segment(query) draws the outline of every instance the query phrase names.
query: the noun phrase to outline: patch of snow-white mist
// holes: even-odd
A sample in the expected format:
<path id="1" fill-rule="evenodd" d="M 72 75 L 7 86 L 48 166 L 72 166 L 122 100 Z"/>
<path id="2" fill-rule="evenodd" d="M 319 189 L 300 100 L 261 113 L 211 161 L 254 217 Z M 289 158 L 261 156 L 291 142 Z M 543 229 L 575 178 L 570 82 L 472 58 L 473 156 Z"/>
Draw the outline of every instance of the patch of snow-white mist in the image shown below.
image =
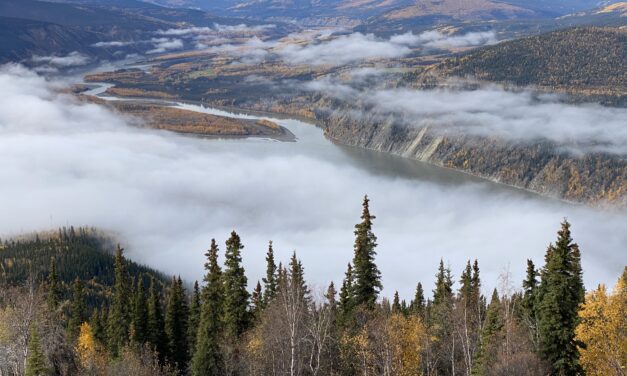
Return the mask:
<path id="1" fill-rule="evenodd" d="M 432 129 L 443 133 L 452 132 L 481 136 L 499 137 L 507 140 L 527 142 L 545 139 L 566 147 L 570 151 L 583 153 L 592 152 L 604 152 L 622 155 L 627 155 L 627 109 L 608 107 L 593 103 L 573 104 L 564 103 L 558 95 L 545 94 L 539 95 L 530 90 L 516 92 L 507 90 L 497 85 L 484 86 L 475 90 L 464 90 L 451 83 L 452 89 L 421 90 L 405 88 L 359 90 L 347 83 L 330 77 L 325 77 L 302 84 L 304 90 L 317 91 L 346 101 L 364 103 L 384 113 L 394 113 L 400 115 L 409 126 L 428 126 Z M 355 75 L 356 79 L 360 79 L 359 75 Z"/>
<path id="2" fill-rule="evenodd" d="M 61 56 L 57 55 L 43 56 L 37 55 L 32 56 L 31 61 L 37 64 L 44 64 L 53 67 L 59 68 L 72 67 L 79 66 L 87 64 L 91 62 L 91 58 L 88 56 L 77 51 L 75 51 L 65 55 Z"/>

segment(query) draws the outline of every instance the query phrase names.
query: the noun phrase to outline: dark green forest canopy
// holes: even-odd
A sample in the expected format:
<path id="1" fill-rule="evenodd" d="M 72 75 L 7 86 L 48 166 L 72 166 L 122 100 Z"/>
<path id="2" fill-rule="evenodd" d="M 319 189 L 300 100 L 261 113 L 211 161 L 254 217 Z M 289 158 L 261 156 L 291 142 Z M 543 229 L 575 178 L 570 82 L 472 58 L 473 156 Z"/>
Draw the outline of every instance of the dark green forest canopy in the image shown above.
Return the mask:
<path id="1" fill-rule="evenodd" d="M 44 281 L 48 275 L 51 258 L 55 262 L 58 278 L 61 283 L 61 293 L 65 299 L 70 297 L 72 289 L 71 284 L 77 278 L 85 282 L 86 295 L 90 306 L 108 295 L 107 286 L 113 286 L 115 273 L 114 266 L 114 256 L 115 244 L 111 237 L 96 229 L 80 227 L 60 228 L 57 232 L 45 233 L 3 241 L 0 245 L 0 282 L 5 282 L 10 285 L 22 285 L 31 275 L 36 283 Z M 154 276 L 163 284 L 168 284 L 169 280 L 164 274 L 146 266 L 127 260 L 127 266 L 129 277 L 136 278 L 143 274 L 146 287 L 150 276 Z"/>

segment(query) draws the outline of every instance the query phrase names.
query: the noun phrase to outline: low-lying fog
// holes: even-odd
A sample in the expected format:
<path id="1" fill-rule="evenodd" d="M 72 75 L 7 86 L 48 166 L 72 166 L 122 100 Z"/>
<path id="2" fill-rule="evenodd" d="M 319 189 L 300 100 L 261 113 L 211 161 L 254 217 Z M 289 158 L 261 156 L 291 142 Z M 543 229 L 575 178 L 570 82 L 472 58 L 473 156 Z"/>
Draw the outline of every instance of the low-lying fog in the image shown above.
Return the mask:
<path id="1" fill-rule="evenodd" d="M 509 268 L 517 288 L 523 276 L 527 257 L 541 265 L 547 244 L 554 240 L 563 216 L 571 220 L 574 238 L 581 245 L 585 282 L 590 289 L 600 282 L 613 284 L 626 263 L 627 219 L 625 213 L 610 213 L 562 203 L 443 171 L 450 179 L 413 178 L 390 171 L 387 163 L 372 163 L 378 157 L 369 153 L 369 169 L 354 159 L 360 157 L 323 140 L 320 129 L 294 121 L 279 121 L 293 130 L 300 140 L 294 144 L 265 140 L 210 140 L 130 127 L 126 120 L 94 104 L 81 104 L 67 96 L 54 94 L 54 85 L 19 66 L 0 67 L 0 158 L 3 167 L 0 176 L 0 234 L 8 235 L 69 225 L 91 225 L 117 232 L 130 258 L 190 280 L 202 278 L 204 254 L 212 236 L 220 242 L 222 253 L 227 235 L 235 228 L 240 234 L 246 247 L 242 255 L 251 285 L 262 276 L 268 239 L 273 240 L 278 259 L 285 261 L 295 249 L 304 264 L 308 280 L 318 287 L 333 280 L 339 283 L 352 254 L 354 224 L 359 221 L 362 197 L 367 193 L 371 199 L 371 211 L 377 216 L 374 229 L 379 241 L 377 261 L 383 274 L 384 294 L 390 297 L 395 289 L 409 299 L 418 280 L 430 291 L 440 257 L 451 267 L 457 280 L 467 259 L 479 259 L 485 289 L 495 287 L 499 273 Z"/>

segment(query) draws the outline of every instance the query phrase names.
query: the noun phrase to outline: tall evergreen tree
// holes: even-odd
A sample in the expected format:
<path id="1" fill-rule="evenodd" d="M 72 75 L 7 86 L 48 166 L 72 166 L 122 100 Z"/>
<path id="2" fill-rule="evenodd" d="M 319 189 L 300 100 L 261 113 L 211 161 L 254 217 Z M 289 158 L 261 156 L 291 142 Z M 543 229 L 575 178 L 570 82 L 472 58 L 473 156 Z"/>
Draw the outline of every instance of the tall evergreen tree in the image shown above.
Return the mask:
<path id="1" fill-rule="evenodd" d="M 443 259 L 441 260 L 439 265 L 438 272 L 436 275 L 436 287 L 434 291 L 433 290 L 434 296 L 433 303 L 434 309 L 439 306 L 445 306 L 449 308 L 452 303 L 452 280 L 451 276 L 450 269 L 444 267 Z"/>
<path id="2" fill-rule="evenodd" d="M 291 282 L 291 286 L 297 290 L 299 297 L 307 301 L 309 300 L 309 293 L 304 276 L 304 269 L 301 262 L 297 257 L 295 251 L 290 260 L 290 272 L 289 274 Z"/>
<path id="3" fill-rule="evenodd" d="M 237 338 L 248 328 L 249 318 L 248 305 L 249 307 L 249 294 L 247 290 L 247 278 L 242 264 L 241 251 L 244 247 L 239 236 L 234 230 L 226 243 L 225 266 L 223 275 L 224 295 L 224 309 L 223 313 L 224 317 L 225 333 L 232 338 Z"/>
<path id="4" fill-rule="evenodd" d="M 223 332 L 222 313 L 224 297 L 222 281 L 222 273 L 218 261 L 218 247 L 214 239 L 212 239 L 210 249 L 205 255 L 208 261 L 205 264 L 206 274 L 204 278 L 205 286 L 202 292 L 202 300 L 200 319 L 196 340 L 195 350 L 192 361 L 192 375 L 197 376 L 220 376 L 224 374 L 224 367 L 221 349 L 221 343 Z"/>
<path id="5" fill-rule="evenodd" d="M 471 300 L 471 296 L 473 291 L 472 278 L 472 268 L 469 260 L 468 260 L 465 268 L 461 275 L 460 280 L 460 287 L 459 292 L 460 300 L 465 304 Z"/>
<path id="6" fill-rule="evenodd" d="M 395 313 L 401 313 L 402 309 L 399 296 L 398 291 L 395 291 L 393 298 L 392 308 L 392 312 Z"/>
<path id="7" fill-rule="evenodd" d="M 149 288 L 148 305 L 148 333 L 147 337 L 148 343 L 150 343 L 158 353 L 160 362 L 163 364 L 168 355 L 168 351 L 167 338 L 165 332 L 165 327 L 160 294 L 157 288 L 155 278 L 151 276 Z"/>
<path id="8" fill-rule="evenodd" d="M 50 260 L 49 270 L 46 287 L 47 287 L 47 302 L 49 309 L 54 310 L 58 307 L 61 297 L 61 291 L 60 282 L 57 274 L 56 267 L 56 262 L 54 257 L 51 257 Z"/>
<path id="9" fill-rule="evenodd" d="M 479 348 L 473 367 L 472 373 L 475 375 L 485 375 L 486 371 L 494 360 L 494 358 L 497 345 L 497 336 L 501 330 L 504 324 L 503 319 L 501 303 L 496 289 L 494 289 L 492 295 L 488 308 L 487 308 L 485 321 L 480 334 L 481 339 Z"/>
<path id="10" fill-rule="evenodd" d="M 277 272 L 277 267 L 275 263 L 272 240 L 271 242 L 270 240 L 266 257 L 266 276 L 262 280 L 264 284 L 264 289 L 263 302 L 266 306 L 274 296 L 276 294 L 277 286 L 276 276 Z"/>
<path id="11" fill-rule="evenodd" d="M 580 306 L 583 302 L 585 293 L 582 278 L 579 249 L 577 244 L 572 241 L 569 223 L 565 219 L 561 225 L 555 245 L 550 245 L 545 256 L 545 265 L 540 274 L 541 280 L 538 290 L 536 310 L 538 318 L 538 332 L 541 354 L 551 365 L 553 375 L 574 375 L 583 373 L 579 360 L 578 344 L 575 339 L 575 329 L 579 322 L 578 311 Z"/>
<path id="12" fill-rule="evenodd" d="M 47 365 L 47 359 L 43 352 L 39 338 L 38 332 L 34 325 L 30 328 L 30 336 L 27 347 L 28 353 L 27 358 L 26 356 L 24 375 L 27 376 L 44 376 L 50 374 L 50 370 Z"/>
<path id="13" fill-rule="evenodd" d="M 521 303 L 521 312 L 522 320 L 529 329 L 531 333 L 530 335 L 536 351 L 538 350 L 539 343 L 538 332 L 538 319 L 536 310 L 538 281 L 537 282 L 538 273 L 532 260 L 528 259 L 527 262 L 527 266 L 526 277 L 522 284 L 523 288 L 523 293 Z"/>
<path id="14" fill-rule="evenodd" d="M 332 312 L 335 312 L 337 305 L 336 298 L 337 292 L 335 288 L 334 282 L 330 282 L 326 292 L 325 293 L 325 297 L 330 308 L 331 308 Z"/>
<path id="15" fill-rule="evenodd" d="M 133 300 L 131 330 L 131 340 L 136 344 L 144 344 L 148 339 L 148 335 L 149 331 L 148 326 L 148 304 L 144 286 L 143 277 L 140 275 L 138 279 Z"/>
<path id="16" fill-rule="evenodd" d="M 68 321 L 68 333 L 71 339 L 77 338 L 80 330 L 80 325 L 87 320 L 87 307 L 86 307 L 84 294 L 82 281 L 77 277 L 73 284 L 73 291 L 70 312 L 70 317 Z"/>
<path id="17" fill-rule="evenodd" d="M 170 291 L 165 319 L 165 330 L 168 341 L 168 351 L 170 362 L 178 369 L 180 374 L 184 374 L 187 369 L 189 356 L 188 341 L 188 329 L 189 309 L 187 305 L 185 292 L 181 278 L 177 278 L 173 277 Z"/>
<path id="18" fill-rule="evenodd" d="M 252 304 L 251 310 L 253 317 L 255 320 L 260 317 L 262 311 L 264 306 L 263 299 L 263 294 L 262 290 L 261 283 L 258 281 L 252 293 L 251 298 L 251 306 Z"/>
<path id="19" fill-rule="evenodd" d="M 96 340 L 103 344 L 106 342 L 106 331 L 105 322 L 103 322 L 102 315 L 100 310 L 96 308 L 92 312 L 92 314 L 89 321 L 91 326 L 93 335 Z"/>
<path id="20" fill-rule="evenodd" d="M 429 328 L 435 340 L 433 346 L 433 350 L 439 360 L 436 366 L 438 374 L 451 374 L 453 365 L 447 360 L 451 358 L 453 339 L 453 329 L 450 323 L 452 322 L 453 300 L 452 285 L 453 285 L 451 273 L 449 268 L 445 268 L 441 259 L 436 277 L 436 283 L 432 305 L 429 309 Z"/>
<path id="21" fill-rule="evenodd" d="M 354 302 L 357 306 L 364 305 L 369 308 L 373 308 L 379 293 L 382 288 L 380 272 L 375 263 L 376 250 L 375 250 L 377 238 L 372 231 L 372 222 L 376 217 L 370 214 L 369 205 L 369 200 L 366 194 L 363 201 L 362 221 L 355 226 L 355 237 L 353 267 L 354 267 L 354 284 L 353 288 L 354 298 Z"/>
<path id="22" fill-rule="evenodd" d="M 528 259 L 527 264 L 526 277 L 522 284 L 523 288 L 523 294 L 522 307 L 526 314 L 530 317 L 535 316 L 535 311 L 536 295 L 538 283 L 537 279 L 538 273 L 532 260 Z"/>
<path id="23" fill-rule="evenodd" d="M 417 285 L 414 298 L 411 302 L 410 308 L 413 313 L 419 317 L 424 318 L 425 312 L 425 301 L 423 288 L 421 283 L 419 282 Z"/>
<path id="24" fill-rule="evenodd" d="M 288 274 L 287 270 L 283 266 L 281 262 L 280 262 L 278 267 L 277 270 L 277 274 L 276 281 L 277 291 L 279 286 L 283 286 L 288 283 L 287 278 L 288 280 Z"/>
<path id="25" fill-rule="evenodd" d="M 127 344 L 128 340 L 130 317 L 129 312 L 128 277 L 126 269 L 126 263 L 123 254 L 123 249 L 118 245 L 116 251 L 114 264 L 115 268 L 115 279 L 113 289 L 113 295 L 110 307 L 107 328 L 108 348 L 111 354 L 116 357 L 123 346 Z"/>
<path id="26" fill-rule="evenodd" d="M 201 299 L 198 281 L 194 282 L 193 290 L 190 303 L 190 310 L 188 330 L 189 345 L 189 349 L 190 355 L 194 355 L 196 340 L 196 334 L 197 334 L 200 321 L 201 303 Z"/>
<path id="27" fill-rule="evenodd" d="M 352 312 L 355 306 L 354 299 L 353 287 L 354 283 L 352 265 L 349 263 L 347 267 L 347 271 L 345 273 L 345 277 L 342 284 L 339 296 L 339 307 L 342 318 L 347 318 Z"/>

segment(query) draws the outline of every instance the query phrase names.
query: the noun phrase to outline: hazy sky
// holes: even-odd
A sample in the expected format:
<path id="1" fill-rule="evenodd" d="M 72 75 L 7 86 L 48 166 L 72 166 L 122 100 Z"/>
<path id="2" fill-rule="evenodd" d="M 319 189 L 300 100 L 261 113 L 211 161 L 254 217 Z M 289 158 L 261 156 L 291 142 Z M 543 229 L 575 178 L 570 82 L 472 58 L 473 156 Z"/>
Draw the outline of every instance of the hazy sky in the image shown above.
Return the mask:
<path id="1" fill-rule="evenodd" d="M 278 259 L 286 261 L 294 249 L 303 261 L 309 282 L 321 287 L 333 279 L 338 284 L 352 255 L 353 227 L 359 219 L 363 194 L 371 196 L 379 247 L 377 261 L 383 274 L 384 294 L 390 297 L 397 288 L 403 297 L 410 298 L 418 280 L 430 291 L 440 257 L 451 266 L 457 280 L 467 259 L 479 258 L 485 288 L 495 287 L 498 274 L 509 266 L 517 288 L 529 256 L 540 265 L 545 250 L 566 215 L 573 224 L 573 232 L 582 249 L 585 280 L 589 288 L 600 282 L 614 283 L 626 262 L 627 219 L 624 213 L 608 213 L 548 200 L 441 170 L 369 152 L 349 151 L 327 142 L 316 127 L 293 121 L 279 121 L 290 127 L 299 138 L 294 144 L 265 140 L 210 140 L 130 127 L 124 119 L 96 105 L 81 104 L 69 97 L 55 94 L 55 85 L 18 66 L 0 67 L 0 157 L 3 167 L 0 177 L 0 234 L 6 235 L 72 224 L 95 226 L 116 232 L 131 258 L 190 280 L 202 278 L 203 255 L 213 236 L 219 241 L 222 259 L 225 241 L 232 229 L 238 230 L 245 245 L 243 258 L 251 284 L 262 277 L 267 241 L 273 239 Z M 399 170 L 421 170 L 424 178 L 411 178 Z"/>

